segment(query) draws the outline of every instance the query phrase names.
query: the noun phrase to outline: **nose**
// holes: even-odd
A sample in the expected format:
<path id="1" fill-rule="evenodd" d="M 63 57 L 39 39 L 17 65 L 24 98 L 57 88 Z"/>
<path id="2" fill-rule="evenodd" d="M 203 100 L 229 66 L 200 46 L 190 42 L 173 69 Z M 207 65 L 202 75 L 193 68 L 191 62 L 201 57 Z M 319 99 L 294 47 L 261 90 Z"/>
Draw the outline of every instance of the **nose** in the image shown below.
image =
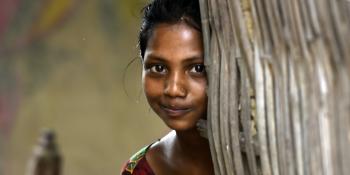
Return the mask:
<path id="1" fill-rule="evenodd" d="M 178 72 L 173 72 L 175 73 L 170 74 L 167 79 L 165 83 L 164 94 L 169 97 L 175 98 L 178 97 L 182 98 L 186 97 L 187 93 L 186 86 L 186 82 L 185 77 Z"/>

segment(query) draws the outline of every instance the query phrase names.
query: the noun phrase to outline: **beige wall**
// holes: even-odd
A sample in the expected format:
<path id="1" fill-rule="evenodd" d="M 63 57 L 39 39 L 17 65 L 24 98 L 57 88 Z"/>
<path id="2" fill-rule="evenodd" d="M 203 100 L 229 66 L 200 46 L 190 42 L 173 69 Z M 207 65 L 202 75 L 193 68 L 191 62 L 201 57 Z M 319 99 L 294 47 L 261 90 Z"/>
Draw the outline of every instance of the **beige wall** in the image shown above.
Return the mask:
<path id="1" fill-rule="evenodd" d="M 66 21 L 62 27 L 56 30 L 43 40 L 33 46 L 21 50 L 11 56 L 14 61 L 13 68 L 22 81 L 19 85 L 20 101 L 16 116 L 16 120 L 12 129 L 10 138 L 5 141 L 6 151 L 5 170 L 8 175 L 19 175 L 24 174 L 26 163 L 31 154 L 32 146 L 36 143 L 41 129 L 46 127 L 53 128 L 57 133 L 60 150 L 64 157 L 64 175 L 73 175 L 118 174 L 122 163 L 132 154 L 145 144 L 149 144 L 166 133 L 167 129 L 148 107 L 142 92 L 140 78 L 140 63 L 137 61 L 126 70 L 127 64 L 138 55 L 136 43 L 139 21 L 138 9 L 145 2 L 136 2 L 123 5 L 122 1 L 118 2 L 116 19 L 109 19 L 112 28 L 104 25 L 99 10 L 98 0 L 81 1 L 80 6 L 71 18 Z M 126 75 L 125 85 L 129 98 L 123 88 L 123 75 L 124 71 Z"/>

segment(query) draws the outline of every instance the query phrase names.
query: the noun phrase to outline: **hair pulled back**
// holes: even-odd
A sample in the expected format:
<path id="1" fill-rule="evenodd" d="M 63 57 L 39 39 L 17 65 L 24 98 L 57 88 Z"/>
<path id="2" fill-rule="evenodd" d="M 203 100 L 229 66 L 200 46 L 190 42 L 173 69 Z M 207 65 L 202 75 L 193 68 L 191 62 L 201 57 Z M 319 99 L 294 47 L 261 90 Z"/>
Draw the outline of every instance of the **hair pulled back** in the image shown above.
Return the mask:
<path id="1" fill-rule="evenodd" d="M 148 41 L 151 36 L 154 29 L 156 25 L 162 23 L 166 23 L 170 24 L 175 23 L 182 21 L 201 32 L 201 21 L 199 4 L 198 0 L 154 0 L 149 4 L 143 8 L 143 17 L 140 31 L 139 36 L 139 46 L 141 57 L 143 60 Z"/>

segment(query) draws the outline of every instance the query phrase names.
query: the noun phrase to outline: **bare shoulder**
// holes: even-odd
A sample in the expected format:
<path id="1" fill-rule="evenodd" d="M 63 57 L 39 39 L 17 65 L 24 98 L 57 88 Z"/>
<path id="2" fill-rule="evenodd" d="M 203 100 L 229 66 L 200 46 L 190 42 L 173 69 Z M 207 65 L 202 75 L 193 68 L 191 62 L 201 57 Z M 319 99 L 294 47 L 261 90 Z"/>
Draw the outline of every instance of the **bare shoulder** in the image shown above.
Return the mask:
<path id="1" fill-rule="evenodd" d="M 168 160 L 169 162 L 169 153 L 172 152 L 171 150 L 173 146 L 172 146 L 175 135 L 175 131 L 172 131 L 152 145 L 149 149 L 146 154 L 146 159 L 148 163 L 152 169 L 155 173 L 156 174 L 163 174 L 160 172 L 168 171 L 169 169 Z"/>

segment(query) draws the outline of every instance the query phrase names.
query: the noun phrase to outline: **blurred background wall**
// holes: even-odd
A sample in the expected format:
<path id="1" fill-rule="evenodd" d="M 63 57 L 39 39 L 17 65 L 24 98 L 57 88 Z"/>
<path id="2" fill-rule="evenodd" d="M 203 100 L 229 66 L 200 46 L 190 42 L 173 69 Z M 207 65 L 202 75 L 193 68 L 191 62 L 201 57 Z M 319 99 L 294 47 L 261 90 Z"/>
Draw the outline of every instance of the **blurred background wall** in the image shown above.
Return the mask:
<path id="1" fill-rule="evenodd" d="M 24 175 L 28 160 L 32 154 L 33 147 L 37 142 L 40 132 L 44 128 L 53 128 L 56 132 L 60 151 L 64 157 L 63 174 L 83 175 L 110 174 L 118 174 L 122 163 L 143 146 L 151 143 L 165 134 L 168 130 L 153 112 L 149 108 L 142 92 L 141 81 L 141 65 L 138 59 L 137 36 L 141 16 L 140 9 L 146 4 L 146 0 L 5 0 L 0 0 L 0 174 L 9 175 Z M 133 64 L 127 65 L 136 58 Z"/>

